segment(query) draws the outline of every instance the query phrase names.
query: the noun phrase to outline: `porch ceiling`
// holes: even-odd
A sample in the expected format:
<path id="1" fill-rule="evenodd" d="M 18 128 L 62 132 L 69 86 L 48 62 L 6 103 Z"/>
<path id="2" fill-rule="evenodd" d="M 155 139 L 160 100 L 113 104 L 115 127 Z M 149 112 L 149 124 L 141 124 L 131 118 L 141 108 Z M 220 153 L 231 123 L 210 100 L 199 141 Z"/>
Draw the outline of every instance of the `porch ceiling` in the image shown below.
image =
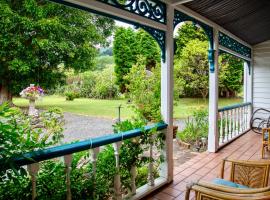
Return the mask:
<path id="1" fill-rule="evenodd" d="M 185 6 L 193 10 L 203 16 L 213 21 L 226 29 L 248 43 L 254 45 L 270 39 L 270 0 L 217 0 L 195 0 L 188 2 L 184 3 Z"/>

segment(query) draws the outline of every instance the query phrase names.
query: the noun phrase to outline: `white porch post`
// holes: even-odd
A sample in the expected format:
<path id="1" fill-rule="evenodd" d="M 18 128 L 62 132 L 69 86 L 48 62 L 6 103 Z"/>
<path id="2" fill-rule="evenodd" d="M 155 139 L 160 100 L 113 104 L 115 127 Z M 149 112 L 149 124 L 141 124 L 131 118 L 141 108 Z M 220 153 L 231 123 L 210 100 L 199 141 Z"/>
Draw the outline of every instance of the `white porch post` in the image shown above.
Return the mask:
<path id="1" fill-rule="evenodd" d="M 208 151 L 211 152 L 216 152 L 218 148 L 218 72 L 219 74 L 218 57 L 219 53 L 218 30 L 214 28 L 214 47 L 213 45 L 214 51 L 214 71 L 212 71 L 212 73 L 210 69 L 209 76 L 209 122 L 208 141 Z"/>
<path id="2" fill-rule="evenodd" d="M 167 166 L 164 172 L 164 176 L 166 174 L 168 182 L 173 181 L 173 58 L 174 54 L 173 49 L 173 25 L 174 11 L 173 6 L 167 5 L 167 21 L 166 44 L 166 61 L 161 63 L 161 111 L 163 119 L 168 126 L 166 133 L 166 158 Z"/>
<path id="3" fill-rule="evenodd" d="M 248 63 L 248 61 L 244 61 L 244 100 L 245 104 L 247 102 L 252 102 L 252 72 L 251 63 Z"/>

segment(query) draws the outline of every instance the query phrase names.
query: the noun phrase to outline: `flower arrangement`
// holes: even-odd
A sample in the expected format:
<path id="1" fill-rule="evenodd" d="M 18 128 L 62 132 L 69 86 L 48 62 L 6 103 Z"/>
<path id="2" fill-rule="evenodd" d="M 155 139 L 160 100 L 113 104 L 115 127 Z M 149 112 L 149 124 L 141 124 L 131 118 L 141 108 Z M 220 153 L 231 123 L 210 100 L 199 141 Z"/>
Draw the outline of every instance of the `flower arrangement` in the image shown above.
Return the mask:
<path id="1" fill-rule="evenodd" d="M 39 86 L 30 85 L 30 86 L 24 89 L 20 92 L 20 96 L 27 99 L 32 100 L 36 100 L 40 98 L 44 95 L 44 90 Z"/>

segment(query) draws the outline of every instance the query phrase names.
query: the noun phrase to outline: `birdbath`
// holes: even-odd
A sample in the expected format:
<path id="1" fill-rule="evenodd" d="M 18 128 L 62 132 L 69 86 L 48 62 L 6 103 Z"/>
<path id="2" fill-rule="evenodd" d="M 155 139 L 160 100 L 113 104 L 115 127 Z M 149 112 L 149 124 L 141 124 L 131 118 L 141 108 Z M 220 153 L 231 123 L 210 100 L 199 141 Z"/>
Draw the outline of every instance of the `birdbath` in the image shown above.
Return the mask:
<path id="1" fill-rule="evenodd" d="M 40 98 L 44 95 L 44 91 L 41 87 L 37 86 L 33 85 L 35 84 L 30 84 L 30 86 L 21 91 L 20 96 L 29 100 L 29 106 L 28 115 L 33 116 L 37 115 L 37 110 L 35 108 L 35 101 Z"/>

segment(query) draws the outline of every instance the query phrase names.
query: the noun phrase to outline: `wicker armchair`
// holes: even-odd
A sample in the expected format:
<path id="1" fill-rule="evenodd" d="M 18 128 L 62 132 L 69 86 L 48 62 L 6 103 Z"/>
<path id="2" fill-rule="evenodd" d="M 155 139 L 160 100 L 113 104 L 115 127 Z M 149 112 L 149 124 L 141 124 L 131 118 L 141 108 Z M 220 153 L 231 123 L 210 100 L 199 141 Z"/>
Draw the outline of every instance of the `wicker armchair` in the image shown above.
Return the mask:
<path id="1" fill-rule="evenodd" d="M 244 200 L 266 199 L 270 199 L 270 187 L 268 187 L 269 172 L 270 168 L 270 161 L 241 161 L 226 159 L 224 159 L 222 163 L 221 169 L 221 173 L 220 177 L 223 179 L 224 178 L 225 166 L 226 163 L 231 163 L 230 181 L 249 187 L 247 188 L 236 188 L 217 184 L 201 181 L 187 186 L 186 196 L 186 200 L 188 200 L 190 195 L 191 190 L 195 191 L 196 196 L 196 200 L 230 200 Z"/>

